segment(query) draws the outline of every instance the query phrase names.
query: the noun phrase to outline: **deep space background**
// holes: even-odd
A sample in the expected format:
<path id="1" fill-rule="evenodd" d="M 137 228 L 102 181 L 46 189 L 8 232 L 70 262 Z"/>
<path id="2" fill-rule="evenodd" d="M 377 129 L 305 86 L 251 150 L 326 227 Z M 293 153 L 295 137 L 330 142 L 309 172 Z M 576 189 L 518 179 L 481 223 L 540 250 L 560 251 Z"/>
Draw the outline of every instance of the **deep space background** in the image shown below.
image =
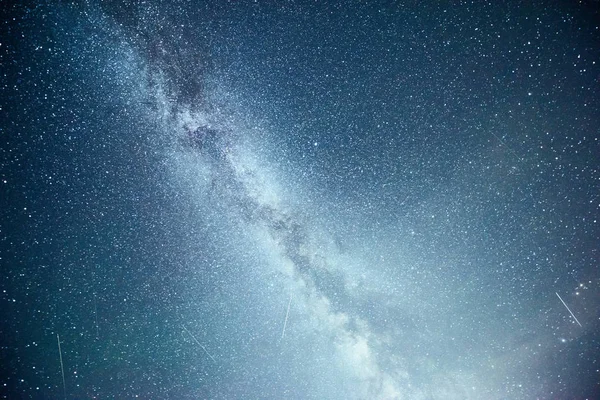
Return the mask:
<path id="1" fill-rule="evenodd" d="M 600 398 L 600 10 L 599 1 L 406 1 L 258 1 L 2 2 L 0 40 L 0 398 L 63 399 L 569 399 Z"/>

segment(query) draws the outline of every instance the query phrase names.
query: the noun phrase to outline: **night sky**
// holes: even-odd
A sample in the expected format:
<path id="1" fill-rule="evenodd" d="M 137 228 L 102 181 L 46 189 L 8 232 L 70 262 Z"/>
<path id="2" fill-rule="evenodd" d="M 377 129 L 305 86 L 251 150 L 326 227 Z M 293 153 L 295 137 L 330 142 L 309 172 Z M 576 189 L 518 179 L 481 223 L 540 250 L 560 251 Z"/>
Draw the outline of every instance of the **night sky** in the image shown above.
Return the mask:
<path id="1" fill-rule="evenodd" d="M 600 399 L 600 3 L 596 1 L 389 2 L 263 1 L 117 1 L 2 4 L 0 36 L 0 398 L 17 399 Z"/>

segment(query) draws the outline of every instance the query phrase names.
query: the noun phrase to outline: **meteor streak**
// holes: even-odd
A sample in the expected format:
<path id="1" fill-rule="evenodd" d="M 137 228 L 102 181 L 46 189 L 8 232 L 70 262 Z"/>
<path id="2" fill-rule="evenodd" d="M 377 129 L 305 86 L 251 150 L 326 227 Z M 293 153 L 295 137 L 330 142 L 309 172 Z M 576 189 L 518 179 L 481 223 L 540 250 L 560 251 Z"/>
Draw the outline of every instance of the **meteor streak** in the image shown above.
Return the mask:
<path id="1" fill-rule="evenodd" d="M 563 304 L 566 308 L 577 323 L 581 328 L 582 326 L 581 324 L 573 313 L 557 292 L 555 292 L 558 297 Z"/>
<path id="2" fill-rule="evenodd" d="M 186 325 L 182 325 L 183 328 L 192 338 L 204 351 L 212 360 L 212 361 L 216 363 L 216 361 L 214 358 L 207 350 L 198 340 L 185 326 Z"/>
<path id="3" fill-rule="evenodd" d="M 290 298 L 288 304 L 286 315 L 284 322 L 284 324 L 280 341 L 283 340 L 284 336 L 285 336 L 285 332 L 288 318 L 291 304 L 292 298 L 292 294 L 290 294 Z"/>

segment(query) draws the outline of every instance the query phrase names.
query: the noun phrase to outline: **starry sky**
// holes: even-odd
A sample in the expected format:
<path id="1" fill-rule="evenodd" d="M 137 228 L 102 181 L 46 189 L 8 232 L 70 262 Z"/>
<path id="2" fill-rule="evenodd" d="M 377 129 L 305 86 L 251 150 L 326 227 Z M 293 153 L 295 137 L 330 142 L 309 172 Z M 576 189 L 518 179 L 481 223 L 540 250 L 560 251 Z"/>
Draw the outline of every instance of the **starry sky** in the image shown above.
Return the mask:
<path id="1" fill-rule="evenodd" d="M 598 1 L 465 2 L 295 1 L 106 1 L 3 4 L 0 35 L 0 397 L 38 399 L 581 399 L 600 398 L 600 9 Z"/>

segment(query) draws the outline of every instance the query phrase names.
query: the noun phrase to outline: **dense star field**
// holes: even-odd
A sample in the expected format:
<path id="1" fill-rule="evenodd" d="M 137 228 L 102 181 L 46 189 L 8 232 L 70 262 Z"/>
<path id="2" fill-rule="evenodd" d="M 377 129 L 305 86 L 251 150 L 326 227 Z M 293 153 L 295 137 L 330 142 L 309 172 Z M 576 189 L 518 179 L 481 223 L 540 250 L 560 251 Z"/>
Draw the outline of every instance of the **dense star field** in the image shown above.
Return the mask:
<path id="1" fill-rule="evenodd" d="M 3 3 L 0 37 L 0 397 L 11 399 L 585 399 L 600 399 L 600 7 L 597 1 L 469 2 L 147 1 Z"/>

